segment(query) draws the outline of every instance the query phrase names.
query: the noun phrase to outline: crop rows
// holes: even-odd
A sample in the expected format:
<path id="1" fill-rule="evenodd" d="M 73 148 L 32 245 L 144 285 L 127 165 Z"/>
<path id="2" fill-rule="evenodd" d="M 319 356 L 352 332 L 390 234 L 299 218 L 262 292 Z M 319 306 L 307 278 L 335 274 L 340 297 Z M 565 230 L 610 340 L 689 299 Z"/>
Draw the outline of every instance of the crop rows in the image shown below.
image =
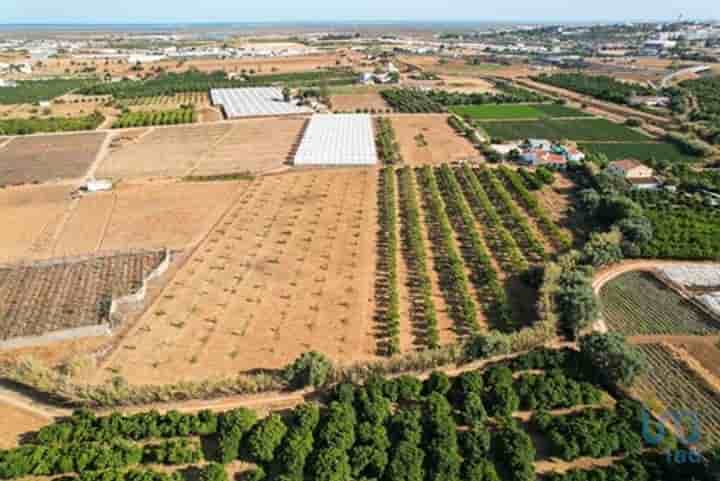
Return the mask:
<path id="1" fill-rule="evenodd" d="M 20 118 L 0 119 L 0 135 L 28 135 L 36 133 L 45 133 L 94 130 L 104 121 L 104 117 L 101 113 L 96 112 L 86 116 L 68 118 L 64 117 L 31 118 L 25 119 Z"/>
<path id="2" fill-rule="evenodd" d="M 123 114 L 113 123 L 112 128 L 126 128 L 162 125 L 177 125 L 181 124 L 194 123 L 197 118 L 195 110 L 187 108 L 182 108 L 173 110 L 142 112 L 144 111 L 128 112 Z"/>
<path id="3" fill-rule="evenodd" d="M 109 309 L 112 298 L 138 290 L 144 278 L 162 261 L 162 252 L 124 254 L 87 260 L 41 266 L 31 265 L 0 269 L 0 339 L 36 335 L 57 330 L 98 324 L 108 320 Z"/>
<path id="4" fill-rule="evenodd" d="M 528 191 L 519 175 L 503 165 L 499 170 L 511 186 L 516 195 L 530 214 L 535 217 L 546 235 L 550 238 L 559 249 L 568 249 L 572 246 L 572 241 L 569 235 L 564 231 L 551 219 L 550 215 L 544 207 L 542 207 L 536 197 Z"/>
<path id="5" fill-rule="evenodd" d="M 379 310 L 378 315 L 387 337 L 385 344 L 381 349 L 386 355 L 392 355 L 400 352 L 399 335 L 399 326 L 400 320 L 398 284 L 397 279 L 397 215 L 395 203 L 395 175 L 392 167 L 386 167 L 381 171 L 378 203 L 380 228 L 378 234 L 378 269 L 383 278 L 378 278 L 379 301 L 378 306 Z"/>
<path id="6" fill-rule="evenodd" d="M 717 333 L 719 329 L 715 322 L 706 314 L 656 279 L 651 274 L 643 272 L 629 272 L 604 285 L 601 291 L 602 316 L 609 328 L 627 335 L 704 335 Z"/>
<path id="7" fill-rule="evenodd" d="M 720 440 L 720 396 L 712 389 L 683 361 L 675 357 L 669 349 L 661 344 L 638 345 L 647 357 L 649 367 L 647 374 L 636 383 L 637 390 L 657 398 L 666 410 L 675 410 L 695 414 L 700 425 L 701 442 L 706 445 L 716 445 Z"/>
<path id="8" fill-rule="evenodd" d="M 493 253 L 499 261 L 505 271 L 512 274 L 519 274 L 527 270 L 529 266 L 527 261 L 511 232 L 504 226 L 499 214 L 472 169 L 468 164 L 464 164 L 458 172 L 459 178 L 464 189 L 465 195 L 479 223 L 483 225 L 488 239 L 493 249 Z"/>
<path id="9" fill-rule="evenodd" d="M 433 170 L 430 166 L 424 166 L 419 172 L 418 176 L 424 197 L 427 215 L 426 220 L 436 254 L 436 261 L 435 266 L 440 278 L 441 286 L 450 307 L 452 317 L 459 325 L 459 330 L 470 333 L 478 330 L 476 305 L 470 293 L 464 262 L 455 244 L 454 234 L 446 210 Z"/>
<path id="10" fill-rule="evenodd" d="M 171 96 L 164 96 L 142 97 L 134 98 L 127 101 L 127 105 L 133 106 L 154 105 L 170 105 L 177 104 L 182 105 L 201 104 L 205 104 L 210 101 L 206 92 L 186 92 Z"/>
<path id="11" fill-rule="evenodd" d="M 467 263 L 473 273 L 471 278 L 481 298 L 481 305 L 484 309 L 487 318 L 492 320 L 493 324 L 503 329 L 507 329 L 511 321 L 511 311 L 505 291 L 492 262 L 492 255 L 487 249 L 476 227 L 475 219 L 463 196 L 462 190 L 451 168 L 446 164 L 437 169 L 437 175 L 450 218 L 461 242 Z"/>
<path id="12" fill-rule="evenodd" d="M 376 142 L 379 155 L 385 164 L 398 164 L 402 162 L 402 158 L 399 144 L 396 139 L 396 135 L 390 119 L 386 117 L 378 117 L 376 125 L 377 127 Z"/>
<path id="13" fill-rule="evenodd" d="M 503 184 L 489 168 L 481 168 L 479 172 L 478 178 L 485 188 L 493 204 L 498 208 L 507 228 L 511 231 L 522 246 L 524 250 L 526 258 L 533 258 L 533 260 L 543 260 L 546 256 L 545 248 L 533 231 L 526 216 L 515 203 L 512 197 Z"/>
<path id="14" fill-rule="evenodd" d="M 402 223 L 402 232 L 403 248 L 408 267 L 412 310 L 411 315 L 416 319 L 422 319 L 425 325 L 425 343 L 429 349 L 439 346 L 439 340 L 436 311 L 433 301 L 431 279 L 428 271 L 426 250 L 422 232 L 420 212 L 417 201 L 417 194 L 414 180 L 413 171 L 410 167 L 403 167 L 399 172 L 399 188 Z"/>

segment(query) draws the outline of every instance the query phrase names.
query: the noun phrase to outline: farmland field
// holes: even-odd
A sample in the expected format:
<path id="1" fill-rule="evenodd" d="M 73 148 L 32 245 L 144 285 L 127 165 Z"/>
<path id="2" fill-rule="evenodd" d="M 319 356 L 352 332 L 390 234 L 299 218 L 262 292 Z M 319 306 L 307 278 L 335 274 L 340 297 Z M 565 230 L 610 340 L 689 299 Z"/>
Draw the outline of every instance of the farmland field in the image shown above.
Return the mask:
<path id="1" fill-rule="evenodd" d="M 678 196 L 664 191 L 632 191 L 631 198 L 643 207 L 644 215 L 651 221 L 654 233 L 651 241 L 641 246 L 642 256 L 650 258 L 680 258 L 688 260 L 720 260 L 720 212 L 716 209 L 707 207 L 704 202 L 693 197 Z"/>
<path id="2" fill-rule="evenodd" d="M 62 185 L 47 185 L 39 186 L 29 185 L 10 189 L 0 189 L 0 223 L 3 227 L 3 234 L 0 238 L 0 262 L 6 262 L 30 256 L 30 252 L 34 250 L 36 240 L 40 238 L 54 230 L 54 223 L 70 205 L 70 192 L 73 187 Z"/>
<path id="3" fill-rule="evenodd" d="M 3 420 L 3 427 L 0 431 L 0 449 L 8 449 L 16 447 L 23 434 L 29 431 L 38 429 L 48 424 L 50 420 L 24 409 L 21 409 L 10 404 L 0 403 L 0 414 Z"/>
<path id="4" fill-rule="evenodd" d="M 144 177 L 178 177 L 190 175 L 209 175 L 247 171 L 264 172 L 282 168 L 299 139 L 305 120 L 301 119 L 252 119 L 228 123 L 154 129 L 147 134 L 118 146 L 102 161 L 97 175 L 114 179 Z"/>
<path id="5" fill-rule="evenodd" d="M 258 178 L 246 187 L 241 197 L 208 236 L 110 357 L 98 377 L 107 378 L 115 369 L 131 383 L 164 383 L 231 375 L 246 369 L 280 367 L 303 352 L 315 349 L 340 362 L 372 358 L 375 351 L 372 322 L 375 255 L 376 205 L 376 175 L 372 169 L 351 169 L 292 173 Z"/>
<path id="6" fill-rule="evenodd" d="M 629 272 L 614 279 L 601 288 L 600 299 L 602 310 L 602 317 L 610 329 L 628 335 L 647 335 L 694 334 L 701 335 L 720 333 L 720 325 L 701 310 L 664 285 L 651 274 L 646 272 Z"/>
<path id="7" fill-rule="evenodd" d="M 584 119 L 580 120 L 557 120 L 482 122 L 482 127 L 491 137 L 506 140 L 516 140 L 530 138 L 561 139 L 595 142 L 604 141 L 650 141 L 651 139 L 643 134 L 628 128 L 623 125 L 614 123 L 604 119 Z"/>
<path id="8" fill-rule="evenodd" d="M 492 104 L 485 105 L 466 105 L 450 107 L 450 111 L 459 115 L 481 120 L 494 119 L 500 120 L 507 119 L 537 119 L 547 117 L 559 118 L 564 117 L 585 117 L 589 115 L 580 111 L 559 105 L 549 104 L 525 104 L 521 105 L 503 104 L 496 105 Z"/>
<path id="9" fill-rule="evenodd" d="M 660 403 L 659 408 L 665 410 L 673 409 L 696 414 L 700 423 L 702 439 L 701 443 L 705 446 L 717 444 L 720 440 L 720 398 L 715 390 L 707 383 L 692 369 L 688 365 L 684 359 L 667 346 L 663 344 L 644 344 L 639 346 L 647 357 L 649 366 L 648 373 L 638 380 L 633 390 L 649 403 Z"/>
<path id="10" fill-rule="evenodd" d="M 70 91 L 76 89 L 96 83 L 96 81 L 92 81 L 81 79 L 55 79 L 51 80 L 43 80 L 21 81 L 17 87 L 0 87 L 0 104 L 10 104 L 33 103 L 41 101 L 49 101 Z"/>
<path id="11" fill-rule="evenodd" d="M 0 190 L 0 221 L 5 228 L 4 235 L 0 237 L 0 262 L 12 262 L 23 259 L 44 259 L 58 256 L 91 254 L 99 251 L 154 248 L 183 249 L 201 238 L 229 205 L 234 195 L 244 187 L 244 183 L 224 182 L 193 183 L 187 182 L 153 183 L 121 183 L 111 192 L 98 193 L 73 202 L 70 198 L 71 186 L 55 185 L 31 186 Z"/>
<path id="12" fill-rule="evenodd" d="M 78 178 L 83 177 L 94 160 L 106 135 L 101 132 L 88 134 L 77 134 L 14 138 L 10 143 L 0 149 L 0 185 L 10 185 L 52 181 L 57 179 Z"/>
<path id="13" fill-rule="evenodd" d="M 692 156 L 687 154 L 674 144 L 661 142 L 655 143 L 605 143 L 597 142 L 595 143 L 580 143 L 579 146 L 582 150 L 588 153 L 599 154 L 604 154 L 611 161 L 623 159 L 636 159 L 642 161 L 648 161 L 652 159 L 659 161 L 666 160 L 672 163 L 678 162 L 685 163 L 690 163 L 700 161 L 699 157 Z"/>
<path id="14" fill-rule="evenodd" d="M 370 92 L 368 93 L 336 94 L 331 96 L 331 102 L 333 111 L 338 112 L 354 112 L 359 109 L 364 110 L 369 110 L 384 111 L 390 108 L 380 94 L 376 92 Z"/>
<path id="15" fill-rule="evenodd" d="M 392 124 L 396 132 L 402 156 L 407 165 L 437 165 L 458 160 L 472 158 L 479 158 L 479 154 L 472 144 L 466 139 L 460 136 L 448 125 L 447 116 L 443 115 L 435 115 L 431 116 L 391 116 Z"/>
<path id="16" fill-rule="evenodd" d="M 0 339 L 5 340 L 18 337 L 39 335 L 59 330 L 94 325 L 109 321 L 109 308 L 112 299 L 135 292 L 141 287 L 143 279 L 161 263 L 165 256 L 164 252 L 146 252 L 142 253 L 123 254 L 70 261 L 64 260 L 0 267 Z"/>

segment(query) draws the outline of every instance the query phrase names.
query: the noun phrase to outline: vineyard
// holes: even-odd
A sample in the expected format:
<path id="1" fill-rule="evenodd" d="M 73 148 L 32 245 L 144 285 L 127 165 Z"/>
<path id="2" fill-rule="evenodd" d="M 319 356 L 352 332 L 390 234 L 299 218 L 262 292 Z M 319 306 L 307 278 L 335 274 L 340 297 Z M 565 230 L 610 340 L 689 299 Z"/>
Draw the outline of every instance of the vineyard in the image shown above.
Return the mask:
<path id="1" fill-rule="evenodd" d="M 165 254 L 161 252 L 123 254 L 73 261 L 24 265 L 0 268 L 0 317 L 2 321 L 0 336 L 3 340 L 24 336 L 33 336 L 64 329 L 100 324 L 108 321 L 110 304 L 113 299 L 133 292 L 140 288 L 144 278 L 161 263 Z"/>
<path id="2" fill-rule="evenodd" d="M 86 87 L 96 84 L 97 80 L 73 79 L 55 79 L 51 80 L 37 80 L 19 81 L 17 87 L 0 87 L 0 104 L 6 105 L 28 103 L 30 104 L 42 101 L 48 101 L 74 90 Z"/>
<path id="3" fill-rule="evenodd" d="M 603 286 L 600 295 L 602 310 L 602 317 L 610 329 L 628 335 L 706 335 L 720 333 L 720 324 L 691 303 L 669 288 L 664 285 L 651 274 L 644 272 L 631 272 L 622 275 Z"/>
<path id="4" fill-rule="evenodd" d="M 670 349 L 662 344 L 648 344 L 639 346 L 647 357 L 650 368 L 645 376 L 639 379 L 634 389 L 642 398 L 652 401 L 659 401 L 665 410 L 676 410 L 687 415 L 695 415 L 700 424 L 700 434 L 702 438 L 700 442 L 703 446 L 717 445 L 720 441 L 720 399 L 715 390 L 711 387 L 691 368 Z"/>
<path id="5" fill-rule="evenodd" d="M 578 146 L 585 152 L 591 154 L 603 154 L 611 161 L 626 159 L 635 159 L 646 162 L 655 161 L 667 161 L 671 163 L 691 163 L 698 162 L 702 158 L 689 155 L 675 144 L 662 142 L 654 143 L 645 142 L 643 143 L 607 143 L 597 142 L 595 143 L 579 143 Z"/>
<path id="6" fill-rule="evenodd" d="M 679 196 L 661 191 L 632 191 L 631 198 L 643 208 L 644 214 L 652 223 L 654 233 L 652 241 L 642 246 L 642 257 L 657 258 L 678 258 L 690 260 L 699 260 L 720 259 L 720 211 L 707 205 L 702 199 L 695 196 Z"/>
<path id="7" fill-rule="evenodd" d="M 180 109 L 157 111 L 140 111 L 123 113 L 112 125 L 113 129 L 152 126 L 160 126 L 175 125 L 193 123 L 197 121 L 197 115 L 194 109 L 190 108 L 180 108 Z"/>
<path id="8" fill-rule="evenodd" d="M 87 116 L 75 117 L 61 117 L 33 118 L 23 119 L 19 118 L 11 119 L 0 119 L 0 135 L 28 135 L 36 133 L 48 133 L 95 130 L 104 121 L 104 117 L 100 112 L 96 112 Z"/>
<path id="9" fill-rule="evenodd" d="M 509 140 L 520 140 L 530 138 L 540 138 L 554 140 L 564 139 L 577 141 L 598 142 L 608 141 L 619 142 L 639 142 L 652 140 L 650 138 L 621 124 L 617 124 L 605 119 L 588 118 L 575 120 L 549 119 L 534 121 L 530 120 L 524 121 L 484 121 L 478 123 L 490 136 L 504 141 Z"/>
<path id="10" fill-rule="evenodd" d="M 563 74 L 543 75 L 537 76 L 534 80 L 558 87 L 563 88 L 594 97 L 598 99 L 616 103 L 626 104 L 632 95 L 654 95 L 655 91 L 650 88 L 636 83 L 631 84 L 619 81 L 607 76 L 590 76 L 581 74 L 561 73 Z"/>

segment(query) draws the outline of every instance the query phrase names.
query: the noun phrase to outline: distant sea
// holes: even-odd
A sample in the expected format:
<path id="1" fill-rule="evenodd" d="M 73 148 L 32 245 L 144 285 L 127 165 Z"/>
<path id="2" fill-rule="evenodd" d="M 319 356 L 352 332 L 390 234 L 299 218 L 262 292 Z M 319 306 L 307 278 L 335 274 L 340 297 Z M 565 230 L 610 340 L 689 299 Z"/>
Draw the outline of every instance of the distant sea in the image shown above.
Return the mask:
<path id="1" fill-rule="evenodd" d="M 51 31 L 60 32 L 64 31 L 111 32 L 162 32 L 184 30 L 218 31 L 229 30 L 264 30 L 276 28 L 281 29 L 330 29 L 335 30 L 343 28 L 362 27 L 375 27 L 392 26 L 411 29 L 426 30 L 440 30 L 444 29 L 463 30 L 472 30 L 517 25 L 584 25 L 609 22 L 566 22 L 540 21 L 534 20 L 506 22 L 478 21 L 405 21 L 383 20 L 343 20 L 341 21 L 273 22 L 183 22 L 149 23 L 54 23 L 50 22 L 18 23 L 0 23 L 0 32 L 27 31 Z"/>

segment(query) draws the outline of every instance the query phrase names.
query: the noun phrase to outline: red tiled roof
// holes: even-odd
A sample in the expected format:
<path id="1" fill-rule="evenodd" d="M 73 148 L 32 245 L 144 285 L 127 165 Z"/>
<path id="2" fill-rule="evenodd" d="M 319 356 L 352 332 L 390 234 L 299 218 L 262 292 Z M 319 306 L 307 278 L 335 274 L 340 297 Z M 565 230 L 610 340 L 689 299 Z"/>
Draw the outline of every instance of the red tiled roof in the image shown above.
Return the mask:
<path id="1" fill-rule="evenodd" d="M 634 160 L 630 159 L 624 159 L 622 160 L 614 161 L 609 164 L 611 165 L 620 168 L 625 171 L 627 171 L 642 165 L 638 162 Z"/>

